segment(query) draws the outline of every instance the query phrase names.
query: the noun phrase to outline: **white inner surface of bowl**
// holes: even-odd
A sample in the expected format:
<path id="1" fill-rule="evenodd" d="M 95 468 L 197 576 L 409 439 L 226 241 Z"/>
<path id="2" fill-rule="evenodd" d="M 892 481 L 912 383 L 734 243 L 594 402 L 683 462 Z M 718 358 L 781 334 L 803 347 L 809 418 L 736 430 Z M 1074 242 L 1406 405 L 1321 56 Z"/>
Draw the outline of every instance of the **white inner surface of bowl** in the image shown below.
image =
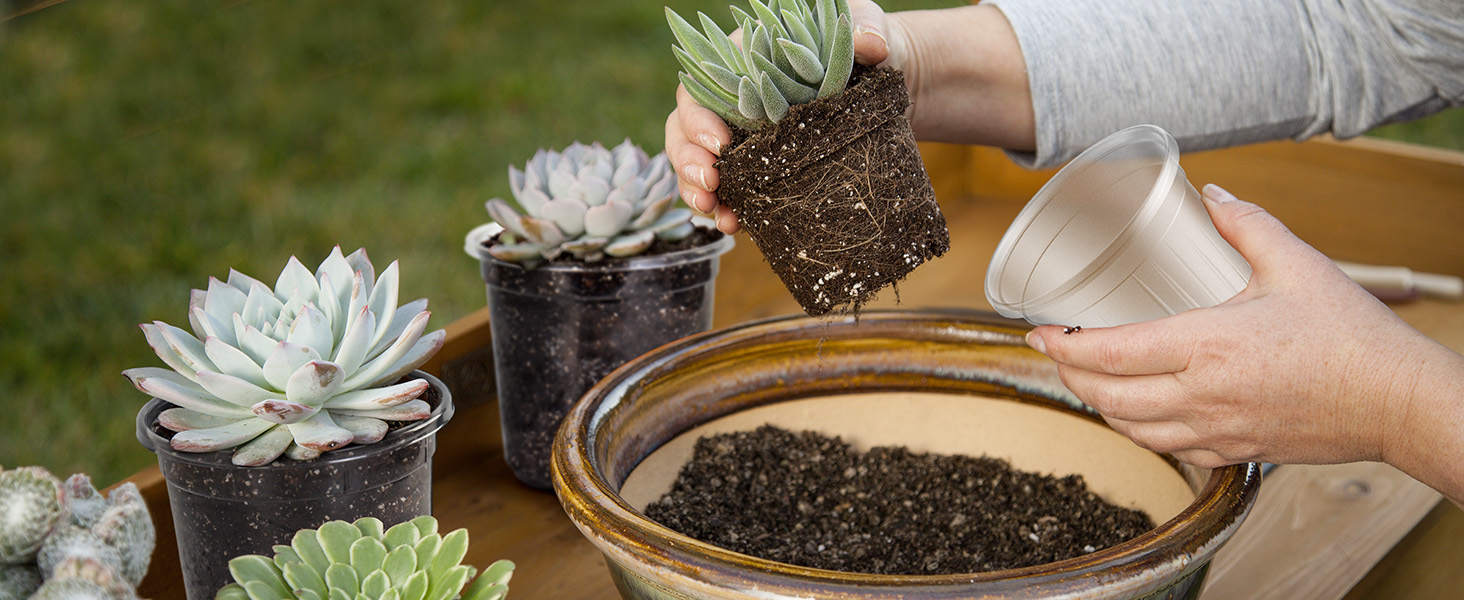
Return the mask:
<path id="1" fill-rule="evenodd" d="M 794 431 L 810 430 L 841 437 L 861 451 L 878 446 L 901 445 L 914 451 L 1004 458 L 1019 470 L 1054 475 L 1082 474 L 1090 490 L 1113 504 L 1145 511 L 1157 524 L 1170 520 L 1193 502 L 1195 495 L 1178 471 L 1157 454 L 1139 447 L 1110 429 L 1086 419 L 1054 409 L 999 398 L 927 392 L 876 392 L 825 396 L 771 404 L 726 416 L 685 432 L 654 451 L 630 473 L 619 495 L 638 512 L 670 490 L 682 465 L 690 460 L 696 441 L 707 435 L 755 429 L 766 423 Z"/>

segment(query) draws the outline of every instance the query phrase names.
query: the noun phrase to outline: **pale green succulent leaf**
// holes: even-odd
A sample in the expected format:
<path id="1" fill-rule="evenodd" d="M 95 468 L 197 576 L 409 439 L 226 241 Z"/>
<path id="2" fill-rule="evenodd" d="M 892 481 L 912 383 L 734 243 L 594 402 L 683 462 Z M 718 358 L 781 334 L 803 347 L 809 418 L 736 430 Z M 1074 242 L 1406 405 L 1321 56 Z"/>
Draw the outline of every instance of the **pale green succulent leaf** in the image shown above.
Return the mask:
<path id="1" fill-rule="evenodd" d="M 585 201 L 569 198 L 559 198 L 546 203 L 542 213 L 543 217 L 552 221 L 567 238 L 574 239 L 585 232 L 584 216 L 588 207 Z"/>
<path id="2" fill-rule="evenodd" d="M 625 203 L 632 206 L 639 206 L 648 198 L 647 193 L 647 182 L 639 178 L 634 178 L 629 180 L 621 186 L 611 191 L 607 197 L 607 201 L 616 201 Z"/>
<path id="3" fill-rule="evenodd" d="M 478 581 L 483 581 L 490 585 L 505 585 L 509 583 L 516 567 L 515 563 L 509 560 L 504 559 L 500 559 L 491 564 L 479 577 Z"/>
<path id="4" fill-rule="evenodd" d="M 374 335 L 371 342 L 373 348 L 387 341 L 388 333 L 393 331 L 393 320 L 397 316 L 395 312 L 398 306 L 399 286 L 399 268 L 398 261 L 392 261 L 377 279 L 367 304 L 371 313 L 377 316 Z"/>
<path id="5" fill-rule="evenodd" d="M 313 406 L 285 399 L 286 400 L 265 400 L 253 406 L 252 411 L 257 418 L 273 423 L 286 425 L 299 422 L 320 411 L 320 406 Z"/>
<path id="6" fill-rule="evenodd" d="M 759 73 L 768 75 L 782 96 L 791 104 L 800 104 L 809 102 L 817 98 L 817 90 L 812 87 L 805 85 L 791 77 L 781 71 L 766 58 L 757 54 L 753 58 Z"/>
<path id="7" fill-rule="evenodd" d="M 164 411 L 158 415 L 158 423 L 169 430 L 177 432 L 195 429 L 203 429 L 225 425 L 237 419 L 232 419 L 214 416 L 184 408 L 172 408 Z"/>
<path id="8" fill-rule="evenodd" d="M 246 302 L 241 314 L 247 323 L 256 324 L 262 324 L 271 322 L 278 318 L 286 305 L 266 286 L 260 284 L 252 287 L 247 296 Z"/>
<path id="9" fill-rule="evenodd" d="M 346 415 L 380 419 L 390 421 L 403 421 L 420 420 L 431 415 L 431 406 L 423 400 L 412 400 L 393 407 L 371 410 L 333 409 L 329 412 L 334 415 Z"/>
<path id="10" fill-rule="evenodd" d="M 761 24 L 768 28 L 768 32 L 772 38 L 784 38 L 789 37 L 789 33 L 785 28 L 781 20 L 778 16 L 770 7 L 759 0 L 749 0 L 754 13 Z"/>
<path id="11" fill-rule="evenodd" d="M 335 424 L 328 411 L 320 411 L 296 423 L 285 425 L 293 436 L 296 444 L 304 447 L 322 452 L 326 452 L 350 444 L 354 437 L 350 431 Z"/>
<path id="12" fill-rule="evenodd" d="M 429 600 L 449 600 L 457 596 L 461 591 L 474 571 L 473 567 L 466 565 L 456 565 L 438 576 L 428 575 L 431 583 L 427 596 Z"/>
<path id="13" fill-rule="evenodd" d="M 825 77 L 819 90 L 818 97 L 823 98 L 837 95 L 843 91 L 848 81 L 854 62 L 854 55 L 852 33 L 852 28 L 849 15 L 841 14 L 835 27 L 836 35 L 832 46 Z"/>
<path id="14" fill-rule="evenodd" d="M 562 249 L 583 260 L 588 258 L 597 253 L 611 240 L 606 237 L 587 237 L 567 242 L 561 245 Z"/>
<path id="15" fill-rule="evenodd" d="M 238 466 L 261 466 L 272 462 L 285 452 L 292 440 L 290 432 L 284 427 L 276 426 L 240 445 L 231 457 L 231 462 Z"/>
<path id="16" fill-rule="evenodd" d="M 644 229 L 656 223 L 667 211 L 672 205 L 674 201 L 674 197 L 670 196 L 665 196 L 658 199 L 652 200 L 633 221 L 629 224 L 628 229 L 634 231 Z M 689 210 L 686 214 L 686 219 L 690 218 Z"/>
<path id="17" fill-rule="evenodd" d="M 292 547 L 288 545 L 277 544 L 271 547 L 275 553 L 273 561 L 277 568 L 280 568 L 283 574 L 285 564 L 290 563 L 301 563 L 302 568 L 304 561 Z M 288 583 L 289 579 L 286 573 L 286 580 Z"/>
<path id="18" fill-rule="evenodd" d="M 597 206 L 591 207 L 586 211 L 584 220 L 586 235 L 594 237 L 610 237 L 623 230 L 630 221 L 634 213 L 634 207 L 625 202 L 616 201 Z"/>
<path id="19" fill-rule="evenodd" d="M 248 284 L 243 289 L 211 277 L 204 299 L 202 307 L 206 313 L 223 323 L 231 322 L 233 314 L 242 312 L 247 298 L 247 290 L 258 281 L 231 270 L 230 280 Z"/>
<path id="20" fill-rule="evenodd" d="M 347 594 L 344 590 L 332 588 L 330 591 L 329 600 L 355 600 L 354 594 Z"/>
<path id="21" fill-rule="evenodd" d="M 395 548 L 402 546 L 415 547 L 416 542 L 421 538 L 421 534 L 416 525 L 410 522 L 403 522 L 390 527 L 385 534 L 384 541 L 388 547 Z M 415 568 L 415 555 L 413 561 L 413 568 Z"/>
<path id="22" fill-rule="evenodd" d="M 513 233 L 521 237 L 527 237 L 520 221 L 520 215 L 509 206 L 507 202 L 499 198 L 489 199 L 485 204 L 488 213 L 493 221 L 503 226 L 505 230 Z"/>
<path id="23" fill-rule="evenodd" d="M 376 378 L 369 381 L 366 387 L 374 387 L 397 381 L 419 367 L 441 349 L 446 339 L 446 331 L 439 329 L 420 336 L 412 346 L 396 360 L 391 367 L 381 372 Z"/>
<path id="24" fill-rule="evenodd" d="M 437 553 L 430 565 L 423 565 L 429 572 L 429 576 L 434 583 L 437 581 L 451 569 L 459 565 L 466 555 L 469 538 L 467 530 L 460 528 L 449 533 L 443 537 Z M 459 588 L 453 590 L 454 594 L 461 589 Z"/>
<path id="25" fill-rule="evenodd" d="M 338 245 L 333 247 L 331 251 L 316 269 L 315 273 L 316 279 L 325 274 L 338 283 L 350 282 L 353 274 L 360 269 L 360 258 L 365 255 L 360 250 L 353 254 L 353 259 L 347 259 Z M 344 294 L 349 293 L 349 290 L 336 289 L 338 293 Z M 291 291 L 286 288 L 278 290 L 283 293 Z M 370 273 L 369 266 L 367 272 Z"/>
<path id="26" fill-rule="evenodd" d="M 604 203 L 611 189 L 608 181 L 610 174 L 603 178 L 597 177 L 577 179 L 570 187 L 568 197 L 578 199 L 588 206 L 596 206 Z"/>
<path id="27" fill-rule="evenodd" d="M 252 416 L 247 407 L 229 402 L 216 396 L 194 381 L 174 371 L 155 367 L 140 367 L 123 371 L 123 375 L 140 391 L 182 407 L 211 416 L 234 419 Z"/>
<path id="28" fill-rule="evenodd" d="M 222 373 L 207 371 L 198 373 L 197 378 L 200 386 L 209 394 L 219 399 L 231 404 L 251 409 L 260 402 L 271 400 L 285 400 L 285 395 L 281 392 L 265 387 L 261 387 L 243 379 Z"/>
<path id="29" fill-rule="evenodd" d="M 277 567 L 267 558 L 257 555 L 243 555 L 228 561 L 228 570 L 236 581 L 246 585 L 250 582 L 259 582 L 270 587 L 283 597 L 289 594 L 289 588 Z"/>
<path id="30" fill-rule="evenodd" d="M 390 347 L 413 323 L 413 319 L 423 314 L 427 314 L 428 299 L 422 298 L 403 304 L 396 308 L 391 317 L 391 322 L 385 333 L 367 354 L 366 359 L 371 360 L 377 357 Z M 378 329 L 382 328 L 378 325 Z"/>
<path id="31" fill-rule="evenodd" d="M 378 442 L 384 438 L 389 429 L 389 424 L 379 419 L 346 414 L 332 410 L 332 418 L 337 425 L 351 432 L 353 438 L 352 443 L 365 445 Z"/>
<path id="32" fill-rule="evenodd" d="M 390 551 L 383 562 L 382 571 L 387 574 L 393 587 L 404 587 L 411 574 L 416 571 L 417 566 L 415 553 L 411 547 L 403 545 L 398 545 Z"/>
<path id="33" fill-rule="evenodd" d="M 811 26 L 816 27 L 816 23 L 810 22 L 806 17 L 807 6 L 802 2 L 794 2 L 796 13 L 785 8 L 781 10 L 784 23 L 790 35 L 790 40 L 813 51 L 817 62 L 817 51 L 819 47 L 819 42 L 809 28 Z"/>
<path id="34" fill-rule="evenodd" d="M 325 552 L 316 530 L 300 530 L 291 538 L 291 546 L 304 562 L 312 569 L 323 574 L 330 563 L 330 558 Z"/>
<path id="35" fill-rule="evenodd" d="M 570 170 L 571 165 L 571 161 L 562 161 L 557 168 L 549 172 L 547 183 L 548 195 L 551 197 L 562 197 L 568 195 L 570 187 L 576 179 L 576 172 Z"/>
<path id="36" fill-rule="evenodd" d="M 278 341 L 263 334 L 256 326 L 248 324 L 243 320 L 242 315 L 235 314 L 233 323 L 236 337 L 239 343 L 238 347 L 246 353 L 257 364 L 262 366 L 269 356 L 273 352 Z"/>
<path id="37" fill-rule="evenodd" d="M 714 89 L 719 88 L 733 90 L 737 88 L 741 75 L 717 64 L 709 62 L 703 62 L 698 65 L 711 79 L 715 86 L 708 86 Z"/>
<path id="38" fill-rule="evenodd" d="M 236 583 L 230 583 L 219 590 L 215 596 L 214 600 L 249 600 L 249 596 L 242 586 Z"/>
<path id="39" fill-rule="evenodd" d="M 686 238 L 693 234 L 696 229 L 694 225 L 689 222 L 684 222 L 665 229 L 652 229 L 658 239 L 672 242 L 681 240 Z"/>
<path id="40" fill-rule="evenodd" d="M 256 418 L 251 417 L 213 428 L 191 430 L 178 433 L 172 437 L 170 444 L 175 450 L 187 452 L 210 452 L 234 447 L 253 439 L 276 425 Z"/>
<path id="41" fill-rule="evenodd" d="M 398 405 L 418 397 L 431 386 L 425 379 L 413 379 L 385 387 L 367 388 L 338 394 L 325 401 L 323 407 L 331 409 L 374 410 Z"/>
<path id="42" fill-rule="evenodd" d="M 344 331 L 336 351 L 334 362 L 346 373 L 354 372 L 365 361 L 367 354 L 372 349 L 376 323 L 375 314 L 370 311 L 368 307 L 361 307 L 349 320 L 349 324 Z"/>
<path id="43" fill-rule="evenodd" d="M 364 535 L 352 544 L 350 551 L 351 563 L 363 585 L 363 590 L 370 595 L 379 595 L 380 591 L 372 592 L 364 587 L 372 575 L 379 572 L 387 555 L 387 550 L 380 540 L 368 535 Z M 382 572 L 380 582 L 383 588 L 387 586 L 390 582 Z"/>
<path id="44" fill-rule="evenodd" d="M 323 359 L 322 355 L 312 347 L 286 341 L 280 341 L 262 365 L 265 379 L 273 390 L 285 390 L 291 376 L 308 363 Z"/>
<path id="45" fill-rule="evenodd" d="M 550 199 L 545 187 L 527 187 L 518 195 L 514 197 L 523 210 L 524 214 L 532 216 L 540 215 L 544 204 Z"/>
<path id="46" fill-rule="evenodd" d="M 338 392 L 352 391 L 378 381 L 384 376 L 395 373 L 403 366 L 397 361 L 410 360 L 408 356 L 423 334 L 430 316 L 430 312 L 422 311 L 408 321 L 400 335 L 394 338 L 386 338 L 393 341 L 386 349 L 363 365 L 354 373 L 349 375 Z M 422 357 L 423 362 L 427 359 Z"/>
<path id="47" fill-rule="evenodd" d="M 679 74 L 682 85 L 697 103 L 720 116 L 729 123 L 745 129 L 756 129 L 760 125 L 757 121 L 743 117 L 738 111 L 734 103 L 727 102 L 714 95 L 708 88 L 683 72 Z"/>
<path id="48" fill-rule="evenodd" d="M 501 600 L 506 597 L 508 590 L 508 585 L 479 584 L 484 579 L 480 576 L 464 593 L 462 597 L 463 600 Z"/>
<path id="49" fill-rule="evenodd" d="M 738 89 L 738 112 L 747 119 L 762 120 L 767 118 L 762 100 L 759 96 L 757 85 L 749 77 L 745 76 L 740 79 Z"/>
<path id="50" fill-rule="evenodd" d="M 761 98 L 766 116 L 771 122 L 777 122 L 781 120 L 787 115 L 789 108 L 789 102 L 782 95 L 767 72 L 762 72 L 758 87 L 759 94 Z"/>
<path id="51" fill-rule="evenodd" d="M 299 367 L 287 380 L 285 388 L 287 399 L 304 405 L 317 407 L 336 394 L 346 379 L 347 374 L 338 364 L 324 360 L 312 360 Z"/>
<path id="52" fill-rule="evenodd" d="M 312 589 L 295 589 L 296 596 L 296 600 L 326 600 L 329 596 L 329 592 L 320 593 Z"/>
<path id="53" fill-rule="evenodd" d="M 726 33 L 710 18 L 703 13 L 698 13 L 706 37 L 715 50 L 721 61 L 703 61 L 727 68 L 745 70 L 744 58 L 731 41 Z"/>
<path id="54" fill-rule="evenodd" d="M 408 579 L 405 585 L 400 587 L 401 595 L 401 600 L 425 600 L 429 585 L 427 574 L 423 571 L 416 571 Z"/>
<path id="55" fill-rule="evenodd" d="M 488 248 L 489 254 L 498 259 L 507 262 L 514 262 L 518 263 L 539 261 L 544 246 L 537 244 L 526 242 L 515 244 L 496 244 Z"/>
<path id="56" fill-rule="evenodd" d="M 303 302 L 315 302 L 319 297 L 319 289 L 317 277 L 295 257 L 291 256 L 273 288 L 277 297 L 282 299 L 289 298 L 299 298 Z"/>
<path id="57" fill-rule="evenodd" d="M 382 599 L 390 588 L 391 584 L 389 577 L 384 573 L 376 569 L 362 577 L 360 594 L 371 600 L 378 600 Z M 358 575 L 362 571 L 358 571 Z"/>
<path id="58" fill-rule="evenodd" d="M 382 542 L 384 536 L 384 524 L 379 518 L 373 517 L 362 517 L 351 523 L 362 533 L 363 537 L 369 537 Z"/>
<path id="59" fill-rule="evenodd" d="M 306 303 L 298 312 L 289 329 L 286 341 L 315 349 L 321 357 L 332 356 L 334 348 L 333 332 L 329 321 L 325 314 L 312 303 Z"/>
<path id="60" fill-rule="evenodd" d="M 689 56 L 680 48 L 672 45 L 672 50 L 685 71 L 679 74 L 684 84 L 687 79 L 694 80 L 701 89 L 702 93 L 716 99 L 719 104 L 733 105 L 736 101 L 735 93 L 735 87 L 725 89 L 708 73 L 701 67 L 702 63 Z M 712 110 L 712 106 L 705 103 L 698 99 L 698 103 Z M 688 92 L 692 91 L 691 86 L 687 85 Z M 694 98 L 699 97 L 693 93 Z"/>
<path id="61" fill-rule="evenodd" d="M 337 591 L 352 599 L 359 593 L 359 579 L 357 573 L 347 562 L 333 562 L 325 572 L 325 580 L 328 587 L 331 591 L 331 597 L 335 599 Z"/>
<path id="62" fill-rule="evenodd" d="M 521 217 L 520 224 L 523 228 L 526 239 L 550 248 L 566 240 L 565 234 L 550 220 L 533 217 Z"/>
<path id="63" fill-rule="evenodd" d="M 642 230 L 617 237 L 604 247 L 604 253 L 611 256 L 620 257 L 635 256 L 647 250 L 656 238 L 652 230 Z"/>
<path id="64" fill-rule="evenodd" d="M 715 48 L 709 40 L 676 12 L 667 6 L 665 10 L 668 24 L 681 47 L 698 62 L 719 60 L 719 56 Z"/>
<path id="65" fill-rule="evenodd" d="M 293 599 L 293 595 L 281 591 L 273 586 L 263 581 L 252 580 L 243 582 L 242 586 L 251 600 L 280 600 Z"/>
<path id="66" fill-rule="evenodd" d="M 296 461 L 307 461 L 317 459 L 321 454 L 321 452 L 300 446 L 292 442 L 285 450 L 284 456 Z"/>
<path id="67" fill-rule="evenodd" d="M 283 564 L 282 569 L 285 580 L 293 590 L 308 591 L 322 598 L 329 596 L 329 590 L 321 573 L 302 562 L 291 562 Z"/>
<path id="68" fill-rule="evenodd" d="M 820 37 L 819 44 L 820 63 L 827 65 L 834 42 L 836 25 L 839 14 L 835 0 L 817 0 L 815 9 L 818 29 L 817 33 Z"/>
<path id="69" fill-rule="evenodd" d="M 160 321 L 153 322 L 162 339 L 169 349 L 192 371 L 210 371 L 218 369 L 207 356 L 202 342 L 185 330 Z"/>
<path id="70" fill-rule="evenodd" d="M 434 563 L 442 543 L 442 537 L 434 532 L 429 534 L 424 534 L 418 541 L 414 548 L 417 558 L 417 563 L 420 569 L 425 569 Z"/>
<path id="71" fill-rule="evenodd" d="M 825 75 L 823 66 L 819 61 L 817 54 L 812 50 L 789 39 L 779 38 L 776 42 L 784 56 L 792 66 L 795 73 L 802 81 L 812 85 L 817 85 L 823 80 Z"/>
<path id="72" fill-rule="evenodd" d="M 223 321 L 210 314 L 201 305 L 190 308 L 190 318 L 199 339 L 204 339 L 207 345 L 207 338 L 218 338 L 224 343 L 230 346 L 235 346 L 238 342 L 231 320 Z"/>
<path id="73" fill-rule="evenodd" d="M 647 228 L 658 233 L 658 237 L 661 232 L 666 231 L 684 224 L 691 225 L 690 220 L 693 215 L 692 211 L 688 208 L 676 208 L 666 212 Z"/>
<path id="74" fill-rule="evenodd" d="M 417 528 L 419 533 L 422 538 L 433 535 L 438 533 L 439 524 L 435 517 L 428 515 L 425 515 L 414 518 L 409 522 Z"/>
<path id="75" fill-rule="evenodd" d="M 320 545 L 324 553 L 331 563 L 350 564 L 350 550 L 355 541 L 362 537 L 360 530 L 350 523 L 343 521 L 331 521 L 321 525 L 316 534 L 319 539 Z M 350 593 L 354 594 L 355 590 Z"/>

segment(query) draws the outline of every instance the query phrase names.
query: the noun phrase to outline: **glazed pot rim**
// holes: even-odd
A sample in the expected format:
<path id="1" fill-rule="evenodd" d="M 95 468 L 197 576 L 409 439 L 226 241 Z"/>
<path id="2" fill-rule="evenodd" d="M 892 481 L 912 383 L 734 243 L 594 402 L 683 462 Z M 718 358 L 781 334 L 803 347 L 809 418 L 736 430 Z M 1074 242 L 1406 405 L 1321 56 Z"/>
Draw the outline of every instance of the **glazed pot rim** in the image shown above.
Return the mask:
<path id="1" fill-rule="evenodd" d="M 831 319 L 792 315 L 753 321 L 684 338 L 631 361 L 597 383 L 569 413 L 555 441 L 553 472 L 556 491 L 572 522 L 613 561 L 631 561 L 705 582 L 708 590 L 748 586 L 734 574 L 751 570 L 765 577 L 757 589 L 771 598 L 806 593 L 808 584 L 850 592 L 930 590 L 948 592 L 986 583 L 994 590 L 1034 589 L 1092 577 L 1116 567 L 1150 573 L 1143 584 L 1121 581 L 1103 583 L 1142 592 L 1160 588 L 1164 582 L 1202 567 L 1241 523 L 1253 504 L 1260 482 L 1260 464 L 1237 464 L 1213 470 L 1194 501 L 1176 516 L 1140 536 L 1090 554 L 1036 566 L 987 572 L 944 575 L 877 575 L 801 567 L 738 553 L 691 538 L 652 521 L 626 503 L 595 462 L 593 435 L 609 413 L 639 377 L 666 367 L 676 359 L 709 354 L 771 335 L 782 339 L 807 332 L 829 339 L 857 319 L 849 316 Z M 1022 339 L 1028 326 L 989 313 L 964 310 L 884 311 L 866 311 L 856 320 L 875 326 L 911 323 L 951 331 L 975 325 L 995 332 L 982 341 L 1027 349 Z M 1197 541 L 1192 544 L 1165 543 L 1175 539 Z M 1053 399 L 1054 408 L 1065 403 Z"/>
<path id="2" fill-rule="evenodd" d="M 534 268 L 535 271 L 543 271 L 572 274 L 591 272 L 621 272 L 654 269 L 694 262 L 722 255 L 734 247 L 736 241 L 733 237 L 694 219 L 698 229 L 706 229 L 718 235 L 709 242 L 690 248 L 662 254 L 640 255 L 618 259 L 614 262 L 583 263 L 578 261 L 558 262 L 548 262 Z M 469 256 L 479 260 L 484 267 L 491 265 L 497 268 L 524 270 L 520 264 L 501 260 L 486 252 L 486 242 L 504 230 L 502 226 L 495 223 L 489 223 L 473 230 L 467 235 L 465 249 Z"/>
<path id="3" fill-rule="evenodd" d="M 296 461 L 283 456 L 268 464 L 255 467 L 234 466 L 228 459 L 220 461 L 218 457 L 232 454 L 233 448 L 208 452 L 186 452 L 173 449 L 168 438 L 158 434 L 154 429 L 158 413 L 176 405 L 158 398 L 152 398 L 138 411 L 136 419 L 136 433 L 138 441 L 143 447 L 156 454 L 165 455 L 172 461 L 214 468 L 231 466 L 242 469 L 316 469 L 326 465 L 337 465 L 365 459 L 417 442 L 438 431 L 449 422 L 455 413 L 450 391 L 440 379 L 424 371 L 415 370 L 408 373 L 407 377 L 423 379 L 439 392 L 441 400 L 427 418 L 409 422 L 388 432 L 385 438 L 373 444 L 350 444 L 341 448 L 323 453 L 315 459 L 307 461 Z"/>

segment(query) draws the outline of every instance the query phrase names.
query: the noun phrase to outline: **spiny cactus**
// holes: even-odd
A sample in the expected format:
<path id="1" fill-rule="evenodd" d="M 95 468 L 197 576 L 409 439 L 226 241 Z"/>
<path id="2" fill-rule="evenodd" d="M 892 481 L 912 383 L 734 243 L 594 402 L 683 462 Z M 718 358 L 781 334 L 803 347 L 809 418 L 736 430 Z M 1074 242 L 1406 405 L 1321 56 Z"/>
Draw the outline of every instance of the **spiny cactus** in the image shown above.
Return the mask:
<path id="1" fill-rule="evenodd" d="M 292 256 L 272 287 L 232 269 L 226 282 L 211 277 L 207 290 L 193 290 L 190 301 L 191 333 L 160 321 L 140 325 L 148 342 L 170 369 L 151 367 L 129 369 L 123 373 L 139 390 L 179 406 L 162 412 L 157 422 L 172 431 L 171 448 L 187 452 L 207 452 L 237 447 L 231 461 L 240 466 L 266 465 L 283 454 L 297 460 L 308 460 L 351 443 L 370 444 L 384 438 L 390 421 L 420 420 L 430 415 L 431 407 L 418 398 L 430 385 L 423 379 L 394 383 L 436 353 L 446 337 L 443 329 L 424 334 L 429 316 L 424 298 L 398 306 L 398 263 L 392 262 L 378 277 L 363 248 L 345 257 L 337 245 L 314 273 Z"/>
<path id="2" fill-rule="evenodd" d="M 274 559 L 256 555 L 241 556 L 228 562 L 235 581 L 220 590 L 215 600 L 453 600 L 477 573 L 476 567 L 460 564 L 467 551 L 468 533 L 462 528 L 443 536 L 437 533 L 438 523 L 433 517 L 425 516 L 383 530 L 383 522 L 374 518 L 324 523 L 318 530 L 304 529 L 295 534 L 290 545 L 276 545 Z M 463 600 L 499 600 L 506 595 L 514 564 L 501 559 L 489 567 L 461 596 Z"/>
<path id="3" fill-rule="evenodd" d="M 755 16 L 732 5 L 731 12 L 742 32 L 740 49 L 716 23 L 700 11 L 701 33 L 669 7 L 665 9 L 668 23 L 680 46 L 673 46 L 673 52 L 686 71 L 679 73 L 683 86 L 697 102 L 733 124 L 751 131 L 784 118 L 790 106 L 836 95 L 846 87 L 854 63 L 852 26 L 847 0 L 819 0 L 812 10 L 804 0 L 750 0 Z"/>
<path id="4" fill-rule="evenodd" d="M 488 213 L 503 233 L 486 249 L 491 256 L 531 268 L 566 253 L 586 262 L 596 262 L 606 255 L 618 257 L 636 256 L 648 249 L 657 238 L 672 241 L 683 239 L 694 231 L 689 208 L 672 208 L 677 198 L 677 181 L 664 152 L 652 158 L 628 139 L 610 151 L 597 142 L 587 145 L 576 142 L 561 152 L 540 149 L 521 170 L 509 166 L 510 185 L 516 206 L 496 197 L 486 203 Z M 467 236 L 467 253 L 476 257 L 480 246 L 499 230 L 491 224 L 476 229 Z"/>
<path id="5" fill-rule="evenodd" d="M 128 600 L 136 598 L 135 589 L 147 571 L 156 540 L 155 531 L 145 504 L 134 483 L 124 483 L 104 498 L 83 474 L 72 475 L 64 484 L 41 467 L 24 467 L 0 472 L 0 564 L 0 600 L 72 600 L 88 598 L 107 600 Z"/>

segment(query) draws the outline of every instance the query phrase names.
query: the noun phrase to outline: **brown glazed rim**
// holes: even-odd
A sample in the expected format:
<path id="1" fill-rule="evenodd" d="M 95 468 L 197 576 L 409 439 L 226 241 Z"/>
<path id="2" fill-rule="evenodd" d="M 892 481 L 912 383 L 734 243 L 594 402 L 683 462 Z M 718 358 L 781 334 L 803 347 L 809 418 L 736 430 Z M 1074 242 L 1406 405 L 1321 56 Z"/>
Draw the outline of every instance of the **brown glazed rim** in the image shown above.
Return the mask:
<path id="1" fill-rule="evenodd" d="M 1093 597 L 1144 596 L 1202 567 L 1242 522 L 1254 502 L 1260 481 L 1260 465 L 1252 463 L 1205 470 L 1167 460 L 1198 489 L 1196 500 L 1174 518 L 1129 541 L 1077 558 L 1024 568 L 971 574 L 898 576 L 851 573 L 802 567 L 743 555 L 695 540 L 647 519 L 618 496 L 618 489 L 631 468 L 659 445 L 692 426 L 744 408 L 812 395 L 806 388 L 762 397 L 723 413 L 690 415 L 679 430 L 633 436 L 619 443 L 640 446 L 630 465 L 608 474 L 602 466 L 611 444 L 599 436 L 602 425 L 623 410 L 633 410 L 648 381 L 682 372 L 698 360 L 704 366 L 737 360 L 723 355 L 800 341 L 820 347 L 868 338 L 916 344 L 933 339 L 952 345 L 974 344 L 1030 362 L 1047 359 L 1026 346 L 1022 338 L 1030 326 L 988 313 L 962 310 L 919 311 L 869 311 L 857 318 L 816 319 L 800 316 L 771 318 L 700 334 L 667 344 L 622 366 L 594 386 L 569 413 L 554 442 L 553 463 L 554 486 L 569 518 L 611 561 L 648 579 L 683 583 L 712 597 L 737 597 L 737 590 L 756 590 L 757 597 L 797 596 L 880 598 L 942 598 L 988 594 L 1010 597 L 1043 597 L 1079 593 Z M 1095 414 L 1073 407 L 1070 392 L 1023 385 L 1010 386 L 981 382 L 973 384 L 996 396 L 1058 408 L 1103 423 Z M 972 390 L 971 381 L 938 382 L 946 374 L 929 371 L 882 389 Z M 836 390 L 814 390 L 822 395 Z"/>

